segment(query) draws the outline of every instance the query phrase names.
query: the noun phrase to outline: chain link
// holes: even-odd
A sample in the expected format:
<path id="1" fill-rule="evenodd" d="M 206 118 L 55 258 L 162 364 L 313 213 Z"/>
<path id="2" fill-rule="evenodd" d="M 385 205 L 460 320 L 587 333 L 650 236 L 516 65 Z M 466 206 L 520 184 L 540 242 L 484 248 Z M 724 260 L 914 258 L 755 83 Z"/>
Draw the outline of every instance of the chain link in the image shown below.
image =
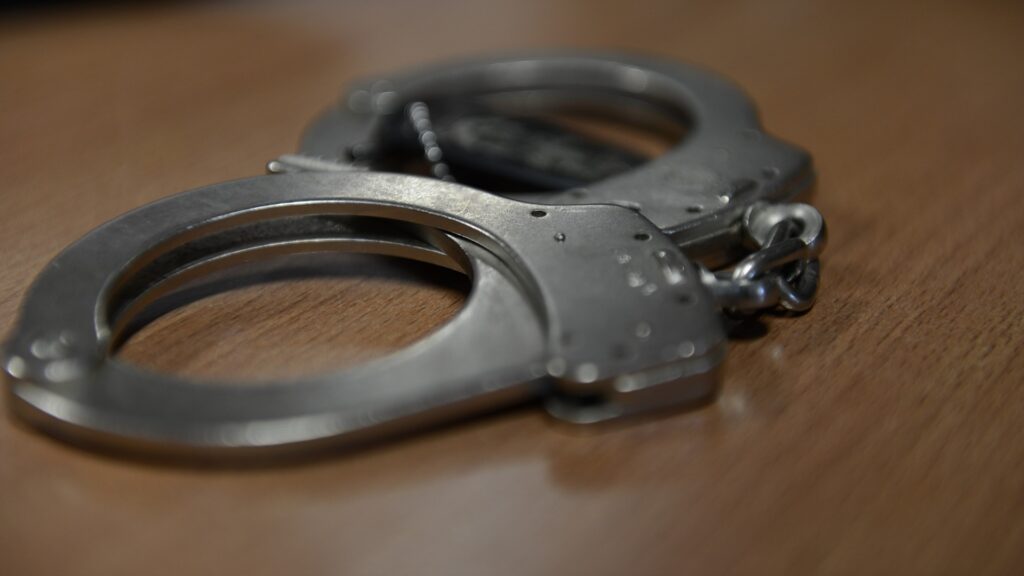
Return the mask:
<path id="1" fill-rule="evenodd" d="M 755 247 L 754 251 L 731 268 L 723 271 L 713 272 L 705 268 L 700 269 L 702 281 L 711 291 L 722 308 L 730 314 L 745 315 L 778 308 L 795 313 L 805 312 L 813 306 L 819 284 L 820 268 L 818 256 L 826 244 L 826 230 L 824 221 L 817 209 L 805 204 L 779 204 L 757 203 L 748 209 L 743 218 L 743 231 L 747 241 Z"/>

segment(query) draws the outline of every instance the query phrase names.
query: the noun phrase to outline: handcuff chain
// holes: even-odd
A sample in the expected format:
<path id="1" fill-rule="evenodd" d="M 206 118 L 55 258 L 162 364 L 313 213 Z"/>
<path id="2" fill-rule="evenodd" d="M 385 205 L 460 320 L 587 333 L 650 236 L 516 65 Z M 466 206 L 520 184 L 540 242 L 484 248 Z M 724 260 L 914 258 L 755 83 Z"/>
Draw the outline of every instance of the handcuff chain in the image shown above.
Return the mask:
<path id="1" fill-rule="evenodd" d="M 824 220 L 817 210 L 806 204 L 772 204 L 760 202 L 749 207 L 744 215 L 742 224 L 744 239 L 756 249 L 731 268 L 717 272 L 701 267 L 701 280 L 713 294 L 723 310 L 732 315 L 743 316 L 780 308 L 791 313 L 804 313 L 813 306 L 819 285 L 820 265 L 818 258 L 826 243 L 826 230 Z"/>

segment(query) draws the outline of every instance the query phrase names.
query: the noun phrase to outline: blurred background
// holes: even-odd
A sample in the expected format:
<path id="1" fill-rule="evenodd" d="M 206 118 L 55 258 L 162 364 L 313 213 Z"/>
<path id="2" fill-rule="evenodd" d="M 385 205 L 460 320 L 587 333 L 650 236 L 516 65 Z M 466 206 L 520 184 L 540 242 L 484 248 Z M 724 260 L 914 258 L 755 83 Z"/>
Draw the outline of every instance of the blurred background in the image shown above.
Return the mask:
<path id="1" fill-rule="evenodd" d="M 1012 1 L 803 1 L 353 0 L 341 2 L 13 2 L 0 7 L 0 214 L 7 216 L 0 230 L 0 321 L 8 332 L 29 282 L 50 257 L 96 225 L 154 199 L 198 186 L 263 173 L 265 161 L 296 150 L 303 128 L 353 80 L 449 58 L 566 48 L 637 51 L 700 64 L 736 80 L 758 104 L 766 130 L 811 151 L 819 177 L 813 202 L 828 218 L 830 237 L 820 304 L 804 319 L 769 319 L 767 333 L 732 347 L 719 400 L 705 409 L 596 432 L 567 430 L 530 408 L 298 466 L 240 471 L 163 467 L 99 456 L 55 443 L 6 418 L 0 424 L 0 558 L 9 574 L 232 573 L 460 574 L 879 573 L 1020 573 L 1024 566 L 1024 390 L 1022 303 L 1016 285 L 1024 260 L 1017 235 L 1024 223 L 1022 195 L 1024 6 Z M 206 299 L 163 318 L 132 341 L 124 353 L 131 361 L 188 374 L 247 375 L 313 372 L 379 355 L 412 342 L 456 314 L 467 290 L 464 280 L 357 259 L 342 277 L 266 285 Z"/>

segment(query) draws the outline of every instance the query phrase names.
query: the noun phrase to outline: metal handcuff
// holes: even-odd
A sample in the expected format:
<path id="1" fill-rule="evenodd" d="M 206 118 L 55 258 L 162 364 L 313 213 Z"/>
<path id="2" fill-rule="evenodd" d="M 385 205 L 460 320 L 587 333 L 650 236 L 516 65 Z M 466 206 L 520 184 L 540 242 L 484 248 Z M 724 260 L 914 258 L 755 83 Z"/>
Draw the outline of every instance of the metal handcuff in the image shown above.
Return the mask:
<path id="1" fill-rule="evenodd" d="M 100 226 L 57 256 L 36 278 L 3 354 L 11 407 L 19 416 L 61 439 L 92 446 L 192 456 L 294 453 L 412 430 L 539 397 L 553 416 L 575 422 L 591 422 L 705 401 L 713 396 L 727 342 L 721 309 L 734 316 L 776 307 L 801 312 L 813 302 L 825 232 L 823 220 L 810 205 L 784 203 L 807 189 L 813 179 L 808 154 L 762 133 L 750 101 L 733 85 L 692 67 L 660 60 L 606 55 L 568 55 L 461 63 L 355 86 L 343 103 L 316 121 L 302 143 L 302 154 L 272 161 L 270 172 L 290 172 L 213 185 L 154 202 Z M 392 355 L 334 373 L 300 379 L 236 386 L 190 380 L 121 362 L 111 356 L 139 322 L 215 275 L 271 256 L 334 251 L 368 252 L 419 260 L 461 271 L 473 280 L 465 308 L 434 334 Z M 665 115 L 690 121 L 687 137 L 672 150 L 642 166 L 562 192 L 495 194 L 455 183 L 433 149 L 445 152 L 429 112 L 480 94 L 548 105 L 574 103 L 627 113 L 638 122 Z M 436 178 L 378 172 L 375 163 L 404 131 L 412 130 Z M 552 176 L 533 165 L 527 176 Z M 735 250 L 743 245 L 750 254 L 736 261 Z"/>

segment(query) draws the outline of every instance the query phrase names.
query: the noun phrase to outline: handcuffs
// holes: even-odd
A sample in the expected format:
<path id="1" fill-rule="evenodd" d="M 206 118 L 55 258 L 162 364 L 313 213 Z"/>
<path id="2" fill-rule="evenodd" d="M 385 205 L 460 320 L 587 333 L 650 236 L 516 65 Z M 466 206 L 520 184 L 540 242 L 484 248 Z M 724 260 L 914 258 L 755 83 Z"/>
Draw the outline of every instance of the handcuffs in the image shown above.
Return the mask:
<path id="1" fill-rule="evenodd" d="M 763 133 L 751 102 L 732 84 L 697 68 L 667 61 L 618 55 L 588 54 L 462 62 L 360 83 L 308 128 L 299 153 L 270 162 L 269 175 L 207 186 L 143 206 L 98 227 L 54 258 L 33 283 L 3 354 L 9 403 L 15 414 L 52 435 L 78 444 L 156 454 L 223 457 L 301 452 L 409 431 L 537 398 L 557 418 L 582 424 L 704 402 L 714 397 L 727 344 L 726 321 L 768 310 L 803 312 L 814 302 L 825 223 L 813 207 L 789 202 L 808 190 L 814 178 L 808 153 Z M 473 284 L 465 306 L 450 322 L 412 346 L 375 361 L 316 377 L 233 386 L 158 373 L 117 360 L 112 355 L 138 325 L 208 278 L 253 262 L 302 252 L 369 252 L 423 261 L 466 273 Z M 681 143 L 646 163 L 539 121 L 495 111 L 511 105 L 613 113 L 628 122 L 657 124 L 667 119 L 688 130 Z M 561 191 L 485 191 L 456 182 L 459 174 Z M 389 173 L 401 157 L 423 160 L 428 176 Z"/>

